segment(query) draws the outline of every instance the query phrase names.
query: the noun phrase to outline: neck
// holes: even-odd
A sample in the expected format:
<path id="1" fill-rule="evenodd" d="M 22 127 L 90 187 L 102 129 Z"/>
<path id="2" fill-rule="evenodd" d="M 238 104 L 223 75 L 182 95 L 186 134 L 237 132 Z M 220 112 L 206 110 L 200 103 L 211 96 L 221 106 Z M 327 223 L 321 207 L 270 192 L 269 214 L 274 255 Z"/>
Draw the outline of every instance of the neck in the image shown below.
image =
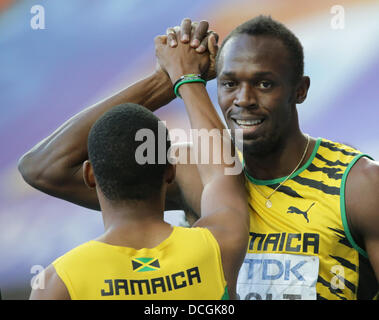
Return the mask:
<path id="1" fill-rule="evenodd" d="M 167 232 L 171 232 L 171 227 L 163 221 L 164 209 L 164 198 L 158 197 L 155 199 L 150 199 L 147 201 L 121 201 L 116 203 L 107 201 L 100 201 L 104 223 L 105 233 L 96 240 L 110 244 L 131 247 L 138 249 L 142 247 L 153 247 L 163 240 L 162 236 L 167 236 Z"/>
<path id="2" fill-rule="evenodd" d="M 313 139 L 311 139 L 306 153 L 303 160 L 300 162 L 306 148 L 307 142 L 307 136 L 300 132 L 300 129 L 296 134 L 289 136 L 284 140 L 273 150 L 267 154 L 258 156 L 256 155 L 249 155 L 246 151 L 244 154 L 244 158 L 245 168 L 250 176 L 260 180 L 270 180 L 288 176 L 298 165 L 299 169 L 309 158 L 312 152 L 315 143 Z"/>
<path id="3" fill-rule="evenodd" d="M 129 201 L 114 203 L 109 203 L 106 205 L 102 205 L 103 218 L 104 222 L 105 232 L 109 229 L 128 225 L 133 224 L 144 223 L 144 221 L 158 221 L 163 219 L 163 207 L 159 201 L 155 200 L 150 200 L 148 201 Z"/>

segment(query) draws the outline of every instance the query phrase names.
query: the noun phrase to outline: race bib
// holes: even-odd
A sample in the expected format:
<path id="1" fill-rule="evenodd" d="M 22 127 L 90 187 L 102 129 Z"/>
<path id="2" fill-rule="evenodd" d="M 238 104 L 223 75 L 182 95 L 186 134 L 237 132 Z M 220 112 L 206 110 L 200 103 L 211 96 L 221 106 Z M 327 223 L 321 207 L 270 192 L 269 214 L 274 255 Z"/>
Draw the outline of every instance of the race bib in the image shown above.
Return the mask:
<path id="1" fill-rule="evenodd" d="M 243 264 L 240 270 L 237 282 L 237 292 L 241 300 L 316 300 L 316 283 L 318 278 L 319 266 L 319 258 L 316 256 L 287 254 L 263 253 L 263 254 L 247 253 Z"/>

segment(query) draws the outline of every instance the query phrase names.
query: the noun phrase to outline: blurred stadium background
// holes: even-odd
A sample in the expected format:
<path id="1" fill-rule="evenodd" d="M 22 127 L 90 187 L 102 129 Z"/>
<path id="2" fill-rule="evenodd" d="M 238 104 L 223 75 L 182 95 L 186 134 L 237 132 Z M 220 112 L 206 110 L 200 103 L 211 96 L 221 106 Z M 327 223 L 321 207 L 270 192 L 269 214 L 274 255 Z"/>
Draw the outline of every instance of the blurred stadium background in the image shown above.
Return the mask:
<path id="1" fill-rule="evenodd" d="M 219 33 L 221 40 L 238 24 L 258 14 L 268 14 L 289 26 L 299 37 L 304 46 L 306 74 L 311 77 L 311 87 L 306 102 L 299 106 L 302 129 L 313 136 L 320 136 L 350 144 L 379 159 L 378 127 L 379 47 L 379 1 L 361 0 L 332 1 L 270 0 L 199 0 L 185 1 L 163 0 L 60 0 L 0 0 L 0 150 L 0 283 L 3 299 L 27 299 L 30 292 L 30 283 L 35 271 L 32 266 L 46 266 L 57 257 L 74 247 L 101 234 L 103 229 L 101 214 L 42 194 L 25 184 L 17 170 L 17 162 L 20 156 L 75 113 L 148 74 L 153 70 L 155 63 L 153 39 L 157 34 L 163 34 L 168 26 L 178 25 L 185 16 L 194 20 L 207 19 L 213 29 Z M 182 101 L 175 101 L 157 113 L 171 127 L 189 127 Z M 32 30 L 30 23 L 32 18 L 31 7 L 38 4 L 45 8 L 45 30 Z M 332 5 L 343 5 L 345 16 L 345 28 L 336 30 L 331 27 Z M 217 104 L 215 80 L 207 85 L 213 101 Z"/>

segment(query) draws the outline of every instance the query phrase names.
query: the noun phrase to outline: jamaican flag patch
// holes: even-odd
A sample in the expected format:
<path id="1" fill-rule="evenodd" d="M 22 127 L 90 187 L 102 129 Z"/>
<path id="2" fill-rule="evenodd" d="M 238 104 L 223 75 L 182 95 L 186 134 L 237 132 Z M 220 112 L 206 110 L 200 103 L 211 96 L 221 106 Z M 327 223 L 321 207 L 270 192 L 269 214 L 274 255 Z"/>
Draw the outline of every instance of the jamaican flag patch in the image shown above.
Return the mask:
<path id="1" fill-rule="evenodd" d="M 159 261 L 157 258 L 143 257 L 139 257 L 141 258 L 136 258 L 132 259 L 132 263 L 133 271 L 139 272 L 152 271 L 159 270 L 160 266 Z"/>

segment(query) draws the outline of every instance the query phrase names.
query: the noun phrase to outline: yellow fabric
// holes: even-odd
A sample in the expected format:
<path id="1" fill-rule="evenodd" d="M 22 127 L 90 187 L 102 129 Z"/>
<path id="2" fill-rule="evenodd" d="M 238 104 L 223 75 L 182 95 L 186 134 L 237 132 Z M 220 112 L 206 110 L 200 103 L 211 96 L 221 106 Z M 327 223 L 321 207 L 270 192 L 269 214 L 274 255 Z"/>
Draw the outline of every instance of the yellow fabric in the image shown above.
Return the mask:
<path id="1" fill-rule="evenodd" d="M 217 242 L 209 230 L 204 228 L 192 228 L 174 227 L 170 236 L 154 248 L 149 249 L 145 248 L 138 250 L 131 248 L 111 245 L 96 241 L 90 241 L 73 249 L 53 262 L 56 272 L 65 284 L 72 299 L 110 300 L 121 299 L 142 300 L 187 299 L 193 300 L 200 299 L 222 299 L 225 291 L 226 283 L 223 272 L 219 247 Z"/>
<path id="2" fill-rule="evenodd" d="M 343 175 L 348 166 L 360 153 L 353 148 L 323 139 L 318 139 L 312 155 L 308 162 L 295 173 L 291 179 L 287 181 L 271 197 L 272 206 L 269 210 L 265 205 L 266 200 L 255 188 L 259 188 L 262 193 L 267 196 L 275 189 L 284 178 L 267 181 L 257 180 L 247 175 L 246 185 L 249 195 L 251 230 L 247 256 L 249 259 L 245 260 L 244 272 L 239 278 L 238 290 L 242 299 L 272 299 L 272 290 L 276 289 L 277 299 L 298 299 L 306 297 L 310 299 L 357 299 L 357 295 L 360 278 L 359 272 L 360 264 L 359 254 L 347 239 L 341 216 L 341 183 Z M 291 277 L 299 284 L 306 282 L 307 270 L 316 272 L 314 294 L 304 295 L 309 288 L 299 290 L 297 295 L 287 295 L 291 290 Z M 297 260 L 290 265 L 293 256 L 297 259 L 305 258 L 301 263 Z M 272 287 L 279 278 L 281 278 L 280 286 Z M 260 271 L 263 275 L 257 280 Z M 268 256 L 269 260 L 264 261 Z"/>

